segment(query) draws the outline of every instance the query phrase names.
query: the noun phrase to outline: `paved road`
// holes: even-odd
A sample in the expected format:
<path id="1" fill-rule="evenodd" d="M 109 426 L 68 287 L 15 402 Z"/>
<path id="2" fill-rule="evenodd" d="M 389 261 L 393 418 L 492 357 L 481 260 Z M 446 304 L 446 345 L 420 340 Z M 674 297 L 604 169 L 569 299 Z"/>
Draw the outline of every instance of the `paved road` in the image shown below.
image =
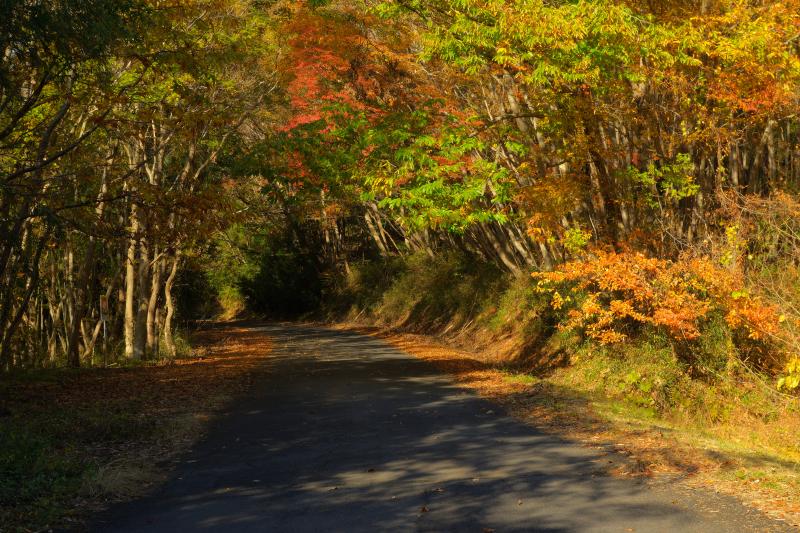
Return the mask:
<path id="1" fill-rule="evenodd" d="M 180 465 L 171 481 L 153 496 L 114 509 L 91 529 L 112 532 L 262 531 L 267 532 L 397 532 L 414 531 L 503 532 L 520 531 L 665 532 L 782 531 L 780 524 L 719 495 L 606 477 L 593 451 L 536 431 L 501 413 L 498 408 L 459 388 L 432 367 L 371 337 L 298 326 L 271 325 L 260 327 L 276 341 L 273 357 L 251 392 L 222 415 L 207 437 Z"/>

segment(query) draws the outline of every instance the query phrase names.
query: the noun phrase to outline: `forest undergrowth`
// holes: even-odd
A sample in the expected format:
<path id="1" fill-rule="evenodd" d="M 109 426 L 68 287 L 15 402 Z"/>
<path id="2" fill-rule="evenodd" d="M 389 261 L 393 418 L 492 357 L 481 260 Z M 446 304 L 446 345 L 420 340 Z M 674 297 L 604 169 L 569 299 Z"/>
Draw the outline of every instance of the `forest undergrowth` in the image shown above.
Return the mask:
<path id="1" fill-rule="evenodd" d="M 800 424 L 800 404 L 796 397 L 777 392 L 774 377 L 740 359 L 731 362 L 731 326 L 714 318 L 701 322 L 699 340 L 689 348 L 676 345 L 664 331 L 652 325 L 633 332 L 625 342 L 607 345 L 572 328 L 558 327 L 567 317 L 553 308 L 551 296 L 529 277 L 512 277 L 458 254 L 433 258 L 421 253 L 407 258 L 355 266 L 328 295 L 325 320 L 382 336 L 405 351 L 431 361 L 456 376 L 461 383 L 500 403 L 515 415 L 543 428 L 618 455 L 611 470 L 615 475 L 642 476 L 658 480 L 680 480 L 734 495 L 774 516 L 800 525 L 800 454 L 796 439 Z"/>

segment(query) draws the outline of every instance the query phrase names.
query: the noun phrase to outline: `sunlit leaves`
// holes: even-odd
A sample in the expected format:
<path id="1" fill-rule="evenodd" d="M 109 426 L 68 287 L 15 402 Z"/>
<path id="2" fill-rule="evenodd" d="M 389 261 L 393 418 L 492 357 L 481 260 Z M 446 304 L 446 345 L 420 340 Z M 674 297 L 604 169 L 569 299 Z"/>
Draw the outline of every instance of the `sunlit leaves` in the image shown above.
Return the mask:
<path id="1" fill-rule="evenodd" d="M 793 356 L 787 364 L 785 370 L 785 375 L 779 378 L 777 385 L 779 389 L 782 389 L 788 391 L 793 391 L 800 388 L 800 357 Z"/>
<path id="2" fill-rule="evenodd" d="M 673 162 L 651 162 L 645 171 L 639 171 L 634 168 L 629 168 L 626 176 L 640 187 L 639 193 L 648 203 L 652 207 L 657 207 L 661 201 L 668 204 L 674 204 L 682 199 L 691 197 L 697 194 L 700 189 L 693 177 L 694 166 L 688 154 L 679 154 Z"/>
<path id="3" fill-rule="evenodd" d="M 674 262 L 648 257 L 636 252 L 616 253 L 596 249 L 589 258 L 564 264 L 554 272 L 534 274 L 540 291 L 551 295 L 553 308 L 562 312 L 561 328 L 582 330 L 587 336 L 607 345 L 624 341 L 639 327 L 647 325 L 662 329 L 678 342 L 696 341 L 700 336 L 702 325 L 713 312 L 721 314 L 733 330 L 740 331 L 747 339 L 768 344 L 777 330 L 779 321 L 775 308 L 742 291 L 741 282 L 729 272 L 701 259 L 683 260 Z M 564 297 L 565 293 L 569 295 L 568 306 Z"/>

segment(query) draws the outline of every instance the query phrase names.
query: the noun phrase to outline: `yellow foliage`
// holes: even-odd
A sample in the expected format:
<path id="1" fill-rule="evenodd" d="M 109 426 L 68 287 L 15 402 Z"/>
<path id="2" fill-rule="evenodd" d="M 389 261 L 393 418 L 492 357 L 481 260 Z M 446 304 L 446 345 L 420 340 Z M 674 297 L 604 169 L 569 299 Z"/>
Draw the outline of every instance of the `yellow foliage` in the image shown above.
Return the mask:
<path id="1" fill-rule="evenodd" d="M 778 388 L 789 391 L 794 391 L 800 388 L 800 356 L 793 356 L 790 360 L 785 369 L 786 375 L 782 377 L 778 380 Z"/>

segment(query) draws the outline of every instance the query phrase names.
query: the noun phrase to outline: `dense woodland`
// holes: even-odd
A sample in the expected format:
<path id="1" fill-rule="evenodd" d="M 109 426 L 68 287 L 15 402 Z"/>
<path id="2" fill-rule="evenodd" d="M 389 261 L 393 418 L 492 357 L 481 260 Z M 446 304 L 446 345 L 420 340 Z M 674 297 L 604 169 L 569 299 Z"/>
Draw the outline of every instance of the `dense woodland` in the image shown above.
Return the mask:
<path id="1" fill-rule="evenodd" d="M 656 2 L 633 0 L 393 0 L 283 2 L 276 0 L 7 0 L 0 4 L 0 299 L 0 367 L 85 366 L 176 356 L 176 323 L 223 310 L 232 314 L 245 308 L 293 315 L 312 310 L 365 264 L 422 254 L 434 258 L 452 254 L 495 268 L 498 276 L 526 278 L 535 297 L 547 301 L 540 320 L 600 345 L 619 346 L 643 335 L 661 335 L 694 374 L 710 369 L 696 363 L 711 328 L 722 344 L 721 370 L 743 367 L 764 374 L 785 392 L 800 386 L 800 42 L 800 1 L 691 0 Z"/>

